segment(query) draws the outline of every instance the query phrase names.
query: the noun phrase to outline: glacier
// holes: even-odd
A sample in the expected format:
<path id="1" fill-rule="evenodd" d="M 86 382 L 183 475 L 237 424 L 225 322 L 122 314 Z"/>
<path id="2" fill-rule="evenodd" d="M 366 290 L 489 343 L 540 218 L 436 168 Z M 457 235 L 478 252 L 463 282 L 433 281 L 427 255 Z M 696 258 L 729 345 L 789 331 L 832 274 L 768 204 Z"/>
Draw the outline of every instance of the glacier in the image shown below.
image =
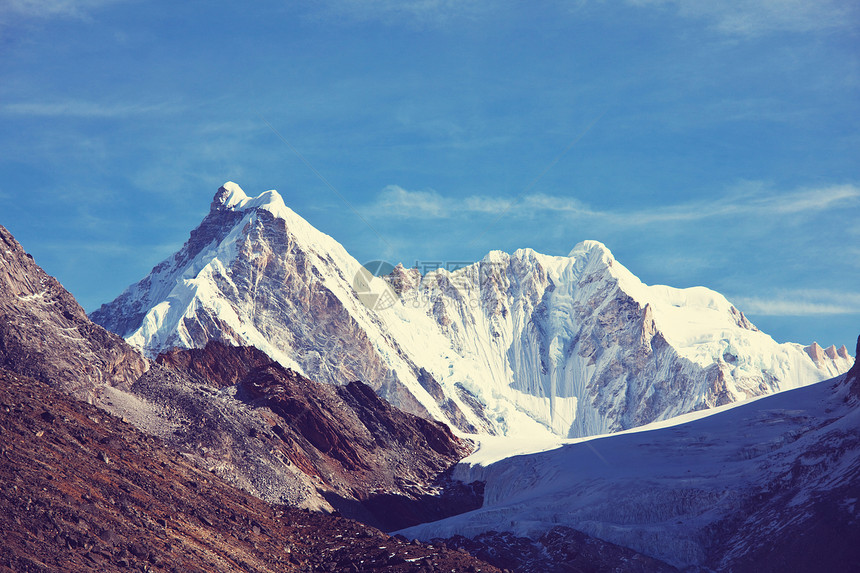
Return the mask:
<path id="1" fill-rule="evenodd" d="M 230 181 L 218 189 L 209 212 L 180 251 L 156 266 L 149 275 L 91 314 L 92 320 L 117 333 L 150 357 L 174 347 L 201 348 L 210 340 L 258 347 L 275 360 L 315 380 L 340 385 L 359 378 L 393 404 L 407 411 L 446 422 L 463 434 L 513 436 L 542 443 L 620 431 L 686 414 L 798 387 L 844 373 L 854 362 L 846 350 L 777 342 L 759 330 L 722 295 L 703 287 L 680 289 L 642 284 L 598 241 L 579 242 L 567 256 L 547 256 L 525 248 L 510 254 L 492 250 L 480 261 L 452 272 L 442 269 L 424 273 L 398 265 L 387 277 L 372 277 L 336 240 L 314 228 L 287 206 L 275 190 L 251 197 Z M 386 304 L 368 304 L 367 292 L 387 294 Z"/>
<path id="2" fill-rule="evenodd" d="M 849 374 L 800 388 L 684 416 L 616 434 L 536 446 L 542 453 L 507 447 L 508 438 L 498 438 L 462 461 L 453 474 L 459 479 L 485 481 L 485 497 L 482 509 L 400 531 L 405 537 L 426 540 L 462 535 L 470 538 L 487 531 L 506 531 L 532 538 L 560 524 L 655 557 L 680 568 L 704 567 L 708 570 L 842 570 L 857 556 L 856 539 L 860 529 L 857 507 L 860 484 L 860 372 L 855 368 L 853 384 Z"/>

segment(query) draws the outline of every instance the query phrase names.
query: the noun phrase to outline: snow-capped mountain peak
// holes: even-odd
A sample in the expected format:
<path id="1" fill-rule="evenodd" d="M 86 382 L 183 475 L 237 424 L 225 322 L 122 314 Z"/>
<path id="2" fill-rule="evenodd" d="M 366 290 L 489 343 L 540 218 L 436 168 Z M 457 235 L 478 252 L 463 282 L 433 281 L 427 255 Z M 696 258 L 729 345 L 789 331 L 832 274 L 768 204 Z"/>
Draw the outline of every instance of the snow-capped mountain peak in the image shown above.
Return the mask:
<path id="1" fill-rule="evenodd" d="M 702 287 L 684 289 L 645 285 L 597 241 L 581 241 L 565 256 L 547 256 L 525 248 L 510 254 L 492 250 L 481 261 L 452 271 L 441 269 L 424 274 L 398 265 L 389 277 L 372 277 L 341 245 L 290 210 L 275 190 L 251 197 L 230 181 L 217 191 L 210 212 L 179 252 L 154 268 L 150 275 L 92 314 L 92 318 L 152 356 L 171 347 L 202 347 L 210 340 L 256 346 L 283 364 L 319 381 L 342 384 L 359 378 L 401 409 L 443 420 L 465 432 L 575 437 L 621 430 L 688 412 L 795 387 L 845 372 L 853 361 L 837 352 L 809 353 L 799 344 L 779 344 L 758 330 L 723 295 Z"/>
<path id="2" fill-rule="evenodd" d="M 287 208 L 281 195 L 275 190 L 268 190 L 255 197 L 249 197 L 238 184 L 228 181 L 218 189 L 212 204 L 213 208 L 221 208 L 236 211 L 248 211 L 259 208 L 265 209 L 282 218 L 287 219 L 295 217 L 295 213 Z"/>
<path id="3" fill-rule="evenodd" d="M 290 223 L 296 223 L 300 220 L 303 221 L 295 212 L 288 208 L 279 192 L 275 190 L 268 190 L 255 197 L 249 197 L 237 183 L 227 182 L 219 188 L 212 203 L 212 210 L 227 210 L 235 212 L 251 212 L 259 209 L 266 210 L 276 217 Z"/>

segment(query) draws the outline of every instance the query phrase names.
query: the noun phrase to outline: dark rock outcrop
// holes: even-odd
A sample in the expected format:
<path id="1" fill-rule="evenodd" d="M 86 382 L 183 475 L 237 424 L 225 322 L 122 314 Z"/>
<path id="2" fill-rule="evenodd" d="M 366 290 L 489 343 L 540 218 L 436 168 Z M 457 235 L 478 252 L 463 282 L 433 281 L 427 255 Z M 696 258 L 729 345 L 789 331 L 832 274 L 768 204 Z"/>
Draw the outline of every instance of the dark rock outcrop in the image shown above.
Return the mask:
<path id="1" fill-rule="evenodd" d="M 852 367 L 846 375 L 846 381 L 850 386 L 850 391 L 853 396 L 860 398 L 860 362 L 858 362 L 858 358 L 860 358 L 860 335 L 858 338 L 855 354 L 855 361 Z"/>
<path id="2" fill-rule="evenodd" d="M 218 387 L 232 386 L 238 383 L 253 369 L 271 364 L 271 359 L 265 354 L 253 347 L 229 347 L 220 343 L 211 343 L 200 349 L 175 349 L 161 354 L 157 357 L 156 362 L 171 369 L 184 371 L 192 375 L 198 381 Z"/>
<path id="3" fill-rule="evenodd" d="M 446 477 L 449 469 L 472 450 L 472 444 L 453 435 L 448 426 L 400 411 L 379 398 L 369 386 L 357 381 L 339 387 L 314 382 L 276 363 L 256 348 L 229 346 L 212 341 L 202 350 L 178 350 L 158 356 L 157 362 L 176 374 L 213 387 L 225 388 L 233 385 L 236 401 L 222 400 L 227 414 L 211 408 L 215 400 L 198 397 L 192 385 L 172 384 L 153 378 L 166 375 L 155 370 L 134 387 L 136 393 L 156 403 L 181 411 L 177 418 L 188 419 L 195 432 L 177 432 L 167 438 L 183 449 L 204 444 L 209 455 L 230 459 L 233 467 L 253 482 L 261 471 L 260 465 L 286 479 L 288 474 L 298 469 L 333 509 L 386 529 L 396 529 L 480 507 L 482 490 L 479 484 L 468 485 L 452 482 Z M 259 452 L 259 464 L 245 467 L 241 460 L 261 447 L 270 453 Z M 268 495 L 258 486 L 249 489 L 258 491 L 263 497 L 275 499 L 283 489 L 302 485 L 273 487 Z M 283 460 L 288 467 L 281 467 L 275 461 Z"/>
<path id="4" fill-rule="evenodd" d="M 98 387 L 106 385 L 127 388 L 148 368 L 148 362 L 118 336 L 91 322 L 82 308 L 57 280 L 44 272 L 5 228 L 0 225 L 0 365 L 12 371 L 46 381 L 83 400 L 98 401 Z"/>

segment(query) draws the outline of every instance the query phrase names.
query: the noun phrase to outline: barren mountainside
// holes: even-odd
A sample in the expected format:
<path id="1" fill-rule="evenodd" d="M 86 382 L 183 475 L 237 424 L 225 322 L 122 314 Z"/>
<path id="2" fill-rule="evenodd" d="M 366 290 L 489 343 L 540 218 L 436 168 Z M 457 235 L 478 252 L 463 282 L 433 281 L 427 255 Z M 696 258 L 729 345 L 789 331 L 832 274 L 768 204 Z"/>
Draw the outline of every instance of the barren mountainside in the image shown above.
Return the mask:
<path id="1" fill-rule="evenodd" d="M 453 435 L 447 426 L 396 410 L 377 396 L 369 387 L 358 381 L 337 387 L 314 382 L 276 363 L 256 348 L 231 347 L 212 341 L 202 350 L 176 350 L 158 357 L 159 365 L 134 385 L 133 394 L 146 400 L 145 409 L 165 440 L 190 453 L 204 465 L 268 501 L 340 512 L 387 529 L 394 529 L 480 507 L 481 487 L 457 484 L 446 478 L 446 471 L 473 449 L 472 444 Z M 130 418 L 141 413 L 141 408 L 127 413 Z"/>
<path id="2" fill-rule="evenodd" d="M 362 383 L 354 380 L 342 388 L 316 383 L 275 363 L 257 348 L 230 347 L 214 343 L 201 350 L 174 350 L 151 364 L 119 337 L 90 322 L 74 298 L 32 261 L 8 233 L 0 227 L 5 244 L 0 275 L 0 364 L 19 374 L 34 375 L 64 391 L 93 402 L 183 452 L 195 464 L 268 501 L 327 511 L 337 510 L 391 530 L 480 506 L 481 489 L 447 480 L 445 472 L 472 449 L 472 444 L 454 436 L 445 425 L 401 412 L 380 399 Z"/>
<path id="3" fill-rule="evenodd" d="M 272 506 L 228 484 L 190 462 L 183 455 L 98 408 L 76 400 L 42 382 L 0 369 L 0 430 L 4 436 L 0 450 L 0 517 L 4 538 L 0 551 L 0 570 L 20 572 L 190 571 L 202 572 L 388 571 L 392 572 L 491 571 L 498 570 L 462 552 L 421 544 L 409 544 L 355 521 L 284 506 Z"/>
<path id="4" fill-rule="evenodd" d="M 54 277 L 47 275 L 4 227 L 0 226 L 0 366 L 51 383 L 80 399 L 98 402 L 99 388 L 106 385 L 127 388 L 148 368 L 148 362 L 118 336 L 91 322 L 82 308 Z"/>

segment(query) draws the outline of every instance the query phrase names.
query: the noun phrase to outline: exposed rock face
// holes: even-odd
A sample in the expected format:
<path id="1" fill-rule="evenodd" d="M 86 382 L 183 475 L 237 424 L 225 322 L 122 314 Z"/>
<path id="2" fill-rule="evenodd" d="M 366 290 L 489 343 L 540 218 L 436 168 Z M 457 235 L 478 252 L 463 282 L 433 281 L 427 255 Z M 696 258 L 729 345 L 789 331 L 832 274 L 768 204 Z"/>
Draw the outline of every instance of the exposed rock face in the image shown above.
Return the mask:
<path id="1" fill-rule="evenodd" d="M 4 537 L 0 549 L 0 569 L 5 571 L 96 572 L 127 570 L 143 571 L 278 572 L 319 571 L 499 571 L 461 551 L 404 542 L 353 520 L 268 504 L 233 487 L 189 462 L 184 456 L 103 411 L 50 388 L 42 382 L 0 369 L 0 518 Z"/>
<path id="2" fill-rule="evenodd" d="M 157 363 L 173 370 L 178 370 L 191 374 L 196 381 L 213 385 L 218 388 L 236 385 L 253 369 L 270 365 L 272 361 L 269 357 L 254 347 L 227 347 L 221 343 L 213 342 L 200 349 L 185 349 L 175 348 L 159 355 L 156 360 Z"/>
<path id="3" fill-rule="evenodd" d="M 856 361 L 846 376 L 846 383 L 850 384 L 852 395 L 860 399 L 860 364 Z M 856 355 L 854 356 L 860 356 L 860 336 L 858 336 Z"/>
<path id="4" fill-rule="evenodd" d="M 108 386 L 127 388 L 148 368 L 148 362 L 118 336 L 91 322 L 82 308 L 57 280 L 43 271 L 4 227 L 0 226 L 0 366 L 51 383 L 83 400 L 98 401 L 99 387 Z"/>
<path id="5" fill-rule="evenodd" d="M 817 362 L 795 344 L 779 345 L 763 333 L 721 295 L 700 287 L 687 289 L 645 285 L 620 265 L 603 245 L 587 240 L 565 257 L 550 257 L 525 249 L 511 254 L 492 252 L 482 261 L 451 274 L 441 270 L 425 277 L 420 288 L 403 291 L 403 306 L 420 306 L 420 300 L 434 300 L 427 312 L 448 340 L 456 356 L 442 361 L 448 371 L 424 364 L 443 383 L 452 379 L 483 405 L 486 419 L 510 421 L 509 403 L 558 435 L 574 437 L 619 431 L 686 413 L 798 386 L 838 374 L 850 366 L 852 359 L 823 353 Z M 391 280 L 402 285 L 404 273 L 395 269 Z"/>
<path id="6" fill-rule="evenodd" d="M 401 412 L 380 399 L 369 387 L 358 381 L 339 387 L 317 383 L 277 364 L 256 348 L 238 348 L 211 341 L 203 350 L 175 351 L 158 357 L 158 363 L 174 370 L 153 369 L 132 390 L 159 408 L 151 410 L 166 422 L 161 427 L 170 427 L 170 421 L 183 420 L 173 432 L 163 435 L 167 440 L 198 455 L 200 462 L 267 500 L 340 511 L 385 528 L 394 529 L 480 507 L 482 489 L 448 481 L 444 473 L 473 449 L 470 443 L 455 437 L 445 425 Z M 214 386 L 222 391 L 206 390 Z"/>
<path id="7" fill-rule="evenodd" d="M 138 284 L 136 289 L 123 293 L 118 300 L 122 301 L 123 313 L 114 312 L 104 305 L 92 313 L 91 319 L 113 332 L 123 334 L 138 327 L 150 308 L 149 302 L 154 299 L 162 299 L 168 295 L 173 285 L 169 286 L 157 280 L 174 267 L 188 267 L 214 243 L 220 243 L 242 217 L 241 213 L 221 208 L 225 190 L 221 188 L 213 201 L 210 214 L 191 234 L 183 249 L 154 268 L 150 275 Z M 144 292 L 148 296 L 139 296 Z"/>
<path id="8" fill-rule="evenodd" d="M 615 260 L 607 248 L 593 240 L 580 243 L 565 257 L 545 256 L 525 248 L 510 254 L 493 251 L 479 262 L 452 272 L 441 270 L 425 274 L 398 266 L 386 278 L 360 277 L 362 267 L 334 240 L 316 230 L 288 208 L 274 190 L 252 199 L 231 182 L 217 192 L 210 212 L 179 253 L 156 267 L 151 274 L 91 316 L 152 356 L 174 347 L 202 348 L 209 340 L 258 347 L 280 363 L 314 380 L 337 385 L 361 379 L 392 404 L 410 412 L 447 422 L 465 432 L 576 437 L 621 430 L 685 413 L 796 387 L 840 374 L 852 366 L 850 356 L 837 350 L 806 351 L 798 344 L 776 344 L 721 295 L 701 287 L 686 289 L 645 285 Z M 393 300 L 368 308 L 365 294 L 378 288 Z"/>

